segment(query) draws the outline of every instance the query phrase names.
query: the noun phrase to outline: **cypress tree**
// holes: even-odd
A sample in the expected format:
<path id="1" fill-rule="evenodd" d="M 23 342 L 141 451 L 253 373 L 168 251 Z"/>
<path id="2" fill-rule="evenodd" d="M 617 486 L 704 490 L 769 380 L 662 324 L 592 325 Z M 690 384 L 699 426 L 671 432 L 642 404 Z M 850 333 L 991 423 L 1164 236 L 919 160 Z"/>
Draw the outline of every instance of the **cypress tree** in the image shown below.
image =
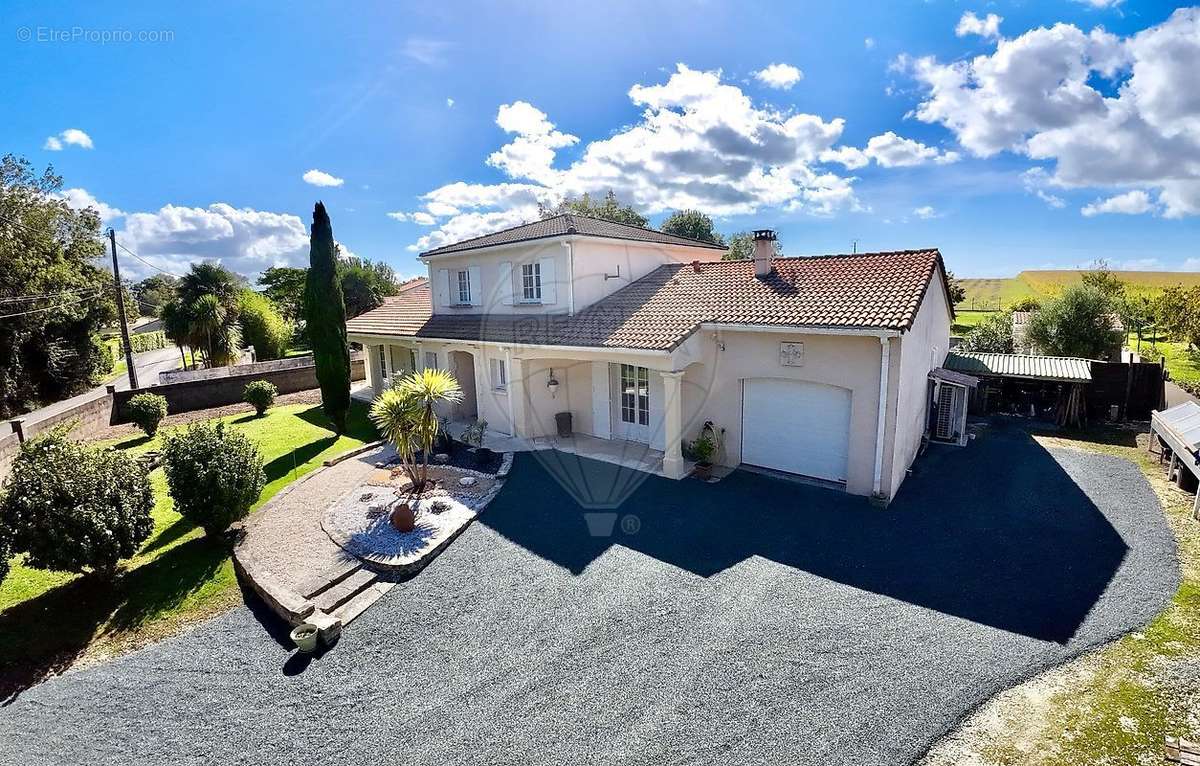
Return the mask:
<path id="1" fill-rule="evenodd" d="M 339 435 L 345 431 L 347 413 L 350 405 L 350 363 L 345 320 L 344 298 L 337 270 L 337 253 L 330 220 L 322 202 L 318 201 L 315 206 L 311 230 L 310 251 L 310 265 L 306 279 L 304 306 L 308 336 L 311 342 L 324 411 Z"/>

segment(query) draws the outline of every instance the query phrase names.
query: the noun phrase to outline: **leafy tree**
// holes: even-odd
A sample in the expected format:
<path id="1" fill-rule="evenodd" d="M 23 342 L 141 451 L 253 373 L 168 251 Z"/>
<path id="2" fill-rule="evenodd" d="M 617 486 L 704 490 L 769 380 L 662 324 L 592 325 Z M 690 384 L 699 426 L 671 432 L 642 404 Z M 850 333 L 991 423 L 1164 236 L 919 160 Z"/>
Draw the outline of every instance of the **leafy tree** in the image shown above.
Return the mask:
<path id="1" fill-rule="evenodd" d="M 1035 298 L 1028 296 L 1021 299 L 1009 307 L 1009 310 L 1015 312 L 1027 312 L 1036 311 L 1041 308 L 1041 303 Z"/>
<path id="2" fill-rule="evenodd" d="M 181 301 L 176 298 L 169 301 L 163 305 L 160 311 L 160 317 L 162 321 L 165 336 L 178 347 L 186 368 L 187 358 L 184 349 L 190 339 L 191 320 L 186 307 Z"/>
<path id="3" fill-rule="evenodd" d="M 191 304 L 206 295 L 214 295 L 225 308 L 235 308 L 238 297 L 243 288 L 242 278 L 215 262 L 204 262 L 192 265 L 188 273 L 180 279 L 178 287 L 178 296 L 184 303 Z"/>
<path id="4" fill-rule="evenodd" d="M 119 560 L 134 555 L 153 530 L 151 511 L 155 502 L 145 468 L 124 453 L 110 449 L 93 448 L 67 437 L 68 427 L 60 427 L 25 442 L 13 464 L 4 495 L 0 502 L 0 525 L 12 530 L 14 551 L 27 553 L 27 565 L 41 569 L 76 572 L 89 570 L 108 578 L 115 573 Z"/>
<path id="5" fill-rule="evenodd" d="M 728 236 L 725 240 L 728 245 L 728 252 L 721 258 L 725 260 L 744 260 L 753 258 L 755 246 L 752 232 L 741 231 Z M 782 249 L 777 239 L 773 242 L 774 252 L 774 257 L 782 256 Z"/>
<path id="6" fill-rule="evenodd" d="M 346 319 L 352 318 L 382 305 L 385 297 L 397 294 L 398 286 L 393 269 L 383 262 L 372 262 L 366 259 L 352 258 L 338 260 L 338 268 L 346 309 Z"/>
<path id="7" fill-rule="evenodd" d="M 268 267 L 258 279 L 258 284 L 263 288 L 262 292 L 277 306 L 285 319 L 293 323 L 303 321 L 303 300 L 307 273 L 307 269 L 287 267 Z"/>
<path id="8" fill-rule="evenodd" d="M 947 285 L 946 285 L 952 304 L 956 305 L 963 302 L 966 296 L 966 290 L 956 278 L 952 271 L 946 270 Z"/>
<path id="9" fill-rule="evenodd" d="M 180 279 L 177 289 L 177 305 L 165 306 L 164 324 L 171 324 L 171 331 L 166 334 L 182 349 L 183 343 L 198 351 L 206 365 L 213 367 L 231 364 L 237 359 L 242 343 L 240 316 L 240 297 L 245 288 L 243 279 L 218 264 L 207 262 L 192 265 L 190 271 Z"/>
<path id="10" fill-rule="evenodd" d="M 663 223 L 659 229 L 664 233 L 680 236 L 721 245 L 725 244 L 723 238 L 715 231 L 712 219 L 706 214 L 697 210 L 674 211 Z"/>
<path id="11" fill-rule="evenodd" d="M 1134 332 L 1137 340 L 1137 351 L 1141 352 L 1141 342 L 1146 331 L 1154 322 L 1154 304 L 1148 296 L 1133 296 L 1123 293 L 1116 301 L 1116 309 L 1126 330 Z"/>
<path id="12" fill-rule="evenodd" d="M 1088 283 L 1067 286 L 1058 297 L 1051 300 L 1031 316 L 1027 329 L 1027 336 L 1031 343 L 1046 354 L 1056 356 L 1072 356 L 1092 359 L 1103 358 L 1122 338 L 1122 333 L 1113 328 L 1114 307 L 1111 298 L 1097 286 Z"/>
<path id="13" fill-rule="evenodd" d="M 257 360 L 264 361 L 278 359 L 286 354 L 294 328 L 282 316 L 271 301 L 263 295 L 247 289 L 242 291 L 239 297 L 239 308 L 243 343 L 254 347 Z"/>
<path id="14" fill-rule="evenodd" d="M 133 303 L 126 305 L 136 305 L 139 314 L 160 317 L 163 306 L 175 299 L 179 281 L 176 277 L 164 274 L 156 274 L 132 285 L 132 293 L 135 299 Z"/>
<path id="15" fill-rule="evenodd" d="M 608 190 L 602 202 L 595 202 L 586 192 L 582 197 L 565 199 L 556 206 L 548 207 L 539 204 L 539 211 L 543 219 L 549 218 L 567 213 L 571 213 L 641 227 L 648 227 L 648 219 L 631 206 L 620 203 L 614 191 Z"/>
<path id="16" fill-rule="evenodd" d="M 131 421 L 135 424 L 149 437 L 154 437 L 162 420 L 166 417 L 168 406 L 166 398 L 160 395 L 149 393 L 143 393 L 130 398 L 127 409 Z"/>
<path id="17" fill-rule="evenodd" d="M 208 367 L 226 366 L 237 360 L 241 346 L 241 330 L 237 320 L 236 309 L 230 309 L 226 304 L 222 303 L 217 295 L 212 293 L 202 295 L 188 305 L 189 327 L 189 346 L 200 349 L 202 357 Z"/>
<path id="18" fill-rule="evenodd" d="M 1200 286 L 1186 289 L 1180 286 L 1173 286 L 1162 291 L 1153 304 L 1153 311 L 1155 323 L 1166 332 L 1171 339 L 1186 342 L 1191 346 L 1200 348 Z"/>
<path id="19" fill-rule="evenodd" d="M 1094 263 L 1089 271 L 1084 272 L 1081 276 L 1081 281 L 1083 285 L 1094 288 L 1115 304 L 1125 295 L 1125 284 L 1110 270 L 1107 261 L 1099 260 Z"/>
<path id="20" fill-rule="evenodd" d="M 330 220 L 323 204 L 318 201 L 315 206 L 310 241 L 310 266 L 308 270 L 304 303 L 308 334 L 312 344 L 316 375 L 320 385 L 324 411 L 338 434 L 344 433 L 350 401 L 350 363 L 345 321 L 346 309 L 337 268 L 337 253 Z"/>
<path id="21" fill-rule="evenodd" d="M 260 495 L 265 482 L 262 457 L 255 446 L 244 434 L 228 428 L 224 422 L 213 424 L 200 422 L 165 436 L 163 451 L 164 469 L 175 510 L 191 522 L 200 526 L 209 537 L 219 537 L 233 522 L 245 517 Z"/>
<path id="22" fill-rule="evenodd" d="M 1012 330 L 1012 312 L 1005 311 L 991 314 L 967 333 L 961 345 L 962 349 L 969 352 L 990 353 L 1014 353 L 1014 340 Z"/>
<path id="23" fill-rule="evenodd" d="M 27 160 L 10 154 L 0 158 L 0 300 L 0 418 L 8 418 L 48 402 L 72 396 L 95 384 L 105 369 L 101 351 L 91 337 L 115 318 L 110 274 L 97 265 L 104 254 L 99 215 L 93 210 L 74 211 L 57 195 L 64 183 L 49 167 L 39 176 Z"/>

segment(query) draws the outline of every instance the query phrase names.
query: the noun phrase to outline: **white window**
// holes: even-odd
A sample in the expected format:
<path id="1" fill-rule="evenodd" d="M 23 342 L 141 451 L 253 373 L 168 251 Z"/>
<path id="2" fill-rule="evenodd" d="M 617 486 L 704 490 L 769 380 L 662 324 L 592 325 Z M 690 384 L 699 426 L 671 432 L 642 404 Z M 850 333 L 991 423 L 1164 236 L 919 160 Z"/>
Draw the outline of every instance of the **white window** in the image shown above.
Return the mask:
<path id="1" fill-rule="evenodd" d="M 425 369 L 438 369 L 438 360 L 437 353 L 432 351 L 425 351 Z"/>
<path id="2" fill-rule="evenodd" d="M 471 283 L 469 270 L 464 269 L 457 271 L 457 290 L 458 304 L 465 305 L 469 305 L 472 303 L 471 296 Z"/>
<path id="3" fill-rule="evenodd" d="M 542 299 L 542 293 L 541 270 L 540 263 L 532 263 L 530 264 L 523 264 L 521 268 L 522 290 L 522 299 L 526 302 L 540 302 Z"/>
<path id="4" fill-rule="evenodd" d="M 645 426 L 649 424 L 649 380 L 647 368 L 633 365 L 620 364 L 620 388 L 621 420 L 625 423 Z"/>
<path id="5" fill-rule="evenodd" d="M 491 378 L 493 388 L 498 391 L 507 391 L 507 371 L 505 359 L 493 358 L 490 360 L 491 368 Z"/>

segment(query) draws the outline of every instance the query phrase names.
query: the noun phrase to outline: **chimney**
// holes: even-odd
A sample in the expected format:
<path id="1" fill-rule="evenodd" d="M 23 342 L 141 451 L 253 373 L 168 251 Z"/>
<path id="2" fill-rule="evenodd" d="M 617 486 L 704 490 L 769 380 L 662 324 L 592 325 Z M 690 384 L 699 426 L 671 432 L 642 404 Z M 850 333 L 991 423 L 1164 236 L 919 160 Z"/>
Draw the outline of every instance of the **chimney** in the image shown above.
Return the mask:
<path id="1" fill-rule="evenodd" d="M 773 272 L 772 260 L 775 254 L 775 247 L 776 235 L 774 231 L 769 229 L 754 230 L 753 234 L 754 248 L 754 253 L 753 257 L 756 277 L 765 278 Z"/>

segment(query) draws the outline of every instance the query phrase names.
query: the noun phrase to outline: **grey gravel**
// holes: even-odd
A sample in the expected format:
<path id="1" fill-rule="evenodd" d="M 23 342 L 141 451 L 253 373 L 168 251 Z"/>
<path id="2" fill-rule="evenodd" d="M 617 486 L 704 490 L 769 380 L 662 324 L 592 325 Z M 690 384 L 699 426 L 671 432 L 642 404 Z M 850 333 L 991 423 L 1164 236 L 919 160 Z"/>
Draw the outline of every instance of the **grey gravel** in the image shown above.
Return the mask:
<path id="1" fill-rule="evenodd" d="M 611 538 L 590 538 L 583 514 L 535 458 L 519 454 L 507 486 L 476 522 L 417 578 L 401 584 L 352 625 L 336 648 L 308 663 L 289 654 L 281 629 L 270 636 L 254 610 L 241 607 L 145 650 L 42 683 L 0 710 L 0 762 L 17 764 L 398 763 L 510 764 L 669 763 L 893 764 L 914 762 L 937 737 L 993 693 L 1145 622 L 1160 610 L 1179 584 L 1173 539 L 1154 496 L 1134 465 L 1116 458 L 1040 448 L 1021 433 L 994 432 L 963 449 L 933 448 L 888 510 L 873 509 L 860 499 L 738 472 L 715 485 L 650 478 L 619 511 L 641 525 L 617 523 Z"/>

